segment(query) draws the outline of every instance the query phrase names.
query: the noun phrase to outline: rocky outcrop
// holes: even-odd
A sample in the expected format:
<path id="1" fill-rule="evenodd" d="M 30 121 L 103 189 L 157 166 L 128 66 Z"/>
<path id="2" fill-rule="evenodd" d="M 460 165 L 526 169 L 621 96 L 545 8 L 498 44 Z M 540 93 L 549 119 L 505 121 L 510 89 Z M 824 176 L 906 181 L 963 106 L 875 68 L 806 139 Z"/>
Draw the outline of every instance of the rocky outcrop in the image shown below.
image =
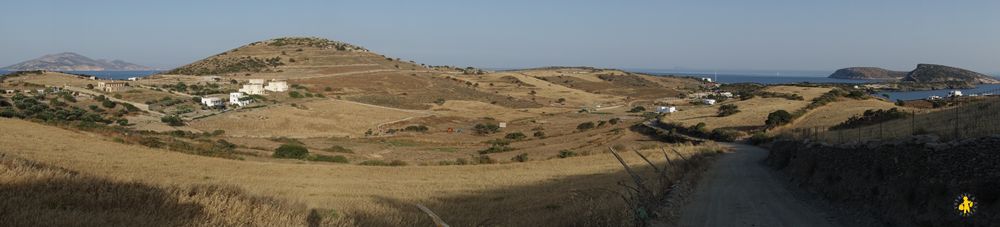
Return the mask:
<path id="1" fill-rule="evenodd" d="M 887 226 L 1000 226 L 1000 149 L 1000 135 L 947 142 L 940 141 L 937 137 L 924 135 L 893 142 L 872 142 L 841 145 L 788 141 L 775 143 L 767 160 L 767 164 L 787 174 L 795 184 L 817 193 L 831 202 L 874 215 Z M 963 193 L 974 197 L 975 214 L 964 218 L 958 211 L 956 201 L 961 202 Z"/>
<path id="2" fill-rule="evenodd" d="M 874 67 L 852 67 L 850 68 L 839 69 L 829 76 L 829 78 L 860 80 L 898 80 L 904 78 L 908 72 L 899 71 L 895 71 Z"/>
<path id="3" fill-rule="evenodd" d="M 102 59 L 96 60 L 71 52 L 47 55 L 3 68 L 4 70 L 19 71 L 39 70 L 58 71 L 130 71 L 153 70 L 153 68 L 139 65 L 119 60 L 104 60 Z"/>
<path id="4" fill-rule="evenodd" d="M 916 69 L 907 74 L 903 81 L 910 81 L 924 83 L 949 82 L 955 81 L 976 84 L 995 84 L 1000 82 L 997 78 L 983 74 L 959 68 L 940 65 L 928 64 L 919 64 Z"/>

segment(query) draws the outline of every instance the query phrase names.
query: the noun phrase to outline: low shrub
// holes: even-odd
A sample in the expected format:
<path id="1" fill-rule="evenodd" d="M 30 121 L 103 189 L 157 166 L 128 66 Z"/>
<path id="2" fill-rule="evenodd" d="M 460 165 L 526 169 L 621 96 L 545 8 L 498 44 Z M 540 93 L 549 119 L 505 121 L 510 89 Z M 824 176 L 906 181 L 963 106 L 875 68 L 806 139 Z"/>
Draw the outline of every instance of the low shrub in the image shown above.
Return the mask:
<path id="1" fill-rule="evenodd" d="M 530 160 L 527 153 L 522 153 L 515 156 L 511 159 L 511 161 L 520 162 L 526 162 Z"/>
<path id="2" fill-rule="evenodd" d="M 576 152 L 568 150 L 561 150 L 557 156 L 557 157 L 561 158 L 565 158 L 577 156 L 579 155 Z"/>
<path id="3" fill-rule="evenodd" d="M 288 143 L 282 145 L 276 149 L 272 156 L 275 158 L 300 159 L 304 159 L 307 158 L 309 154 L 308 149 L 300 144 Z"/>

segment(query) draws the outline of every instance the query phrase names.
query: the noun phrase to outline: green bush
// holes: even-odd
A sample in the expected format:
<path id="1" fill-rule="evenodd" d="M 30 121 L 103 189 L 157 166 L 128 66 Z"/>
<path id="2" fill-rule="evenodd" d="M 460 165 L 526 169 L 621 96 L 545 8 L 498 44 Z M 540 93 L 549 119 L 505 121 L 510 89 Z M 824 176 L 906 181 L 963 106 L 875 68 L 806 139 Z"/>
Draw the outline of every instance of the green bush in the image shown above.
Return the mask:
<path id="1" fill-rule="evenodd" d="M 585 122 L 580 124 L 576 127 L 577 129 L 578 130 L 583 131 L 591 129 L 595 127 L 595 124 L 592 122 Z"/>
<path id="2" fill-rule="evenodd" d="M 774 127 L 786 124 L 791 122 L 792 120 L 792 115 L 788 112 L 784 110 L 778 110 L 769 114 L 765 123 L 768 127 Z"/>
<path id="3" fill-rule="evenodd" d="M 633 113 L 645 112 L 647 110 L 642 106 L 636 106 L 629 110 L 628 112 Z"/>
<path id="4" fill-rule="evenodd" d="M 290 97 L 293 98 L 303 98 L 304 96 L 300 93 L 297 91 L 290 91 L 289 94 Z"/>
<path id="5" fill-rule="evenodd" d="M 474 126 L 474 129 L 477 134 L 485 135 L 486 134 L 490 134 L 494 133 L 499 132 L 500 129 L 498 125 L 492 124 L 486 123 L 488 124 L 478 124 Z"/>
<path id="6" fill-rule="evenodd" d="M 619 118 L 613 118 L 608 121 L 608 123 L 609 123 L 613 125 L 615 125 L 621 122 L 621 119 Z"/>
<path id="7" fill-rule="evenodd" d="M 276 149 L 272 156 L 275 158 L 302 159 L 306 159 L 309 154 L 308 149 L 300 144 L 287 143 L 282 145 Z"/>
<path id="8" fill-rule="evenodd" d="M 718 113 L 718 117 L 723 117 L 735 114 L 739 112 L 740 112 L 737 105 L 733 104 L 724 104 L 719 107 Z"/>
<path id="9" fill-rule="evenodd" d="M 542 131 L 537 131 L 533 133 L 533 136 L 539 138 L 543 138 L 545 137 L 545 133 Z"/>
<path id="10" fill-rule="evenodd" d="M 561 158 L 565 158 L 577 156 L 579 155 L 576 152 L 568 150 L 560 150 L 558 155 L 557 157 Z"/>
<path id="11" fill-rule="evenodd" d="M 170 126 L 183 126 L 184 124 L 183 119 L 176 115 L 169 115 L 167 116 L 161 117 L 161 122 L 168 124 Z"/>
<path id="12" fill-rule="evenodd" d="M 520 132 L 512 132 L 514 133 L 509 133 L 505 135 L 505 139 L 514 140 L 521 140 L 526 138 L 527 136 L 524 134 Z"/>

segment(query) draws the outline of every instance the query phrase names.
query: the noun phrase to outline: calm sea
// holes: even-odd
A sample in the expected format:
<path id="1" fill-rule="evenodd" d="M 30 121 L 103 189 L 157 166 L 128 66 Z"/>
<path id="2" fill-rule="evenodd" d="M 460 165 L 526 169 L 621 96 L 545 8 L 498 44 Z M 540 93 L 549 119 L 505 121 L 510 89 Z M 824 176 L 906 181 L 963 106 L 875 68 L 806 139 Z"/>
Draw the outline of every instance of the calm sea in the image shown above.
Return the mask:
<path id="1" fill-rule="evenodd" d="M 112 79 L 123 80 L 132 77 L 142 77 L 152 75 L 163 71 L 154 71 L 64 71 L 67 73 L 86 75 L 95 76 L 99 78 L 108 79 Z M 13 71 L 0 70 L 0 74 L 6 74 Z"/>
<path id="2" fill-rule="evenodd" d="M 715 78 L 721 83 L 743 83 L 748 82 L 766 84 L 814 83 L 865 83 L 874 81 L 837 79 L 827 78 L 827 76 L 833 72 L 821 71 L 792 71 L 770 72 L 755 71 L 739 72 L 704 72 L 679 71 L 675 70 L 636 70 L 634 71 L 655 75 L 666 75 L 689 76 Z M 884 92 L 878 94 L 887 94 L 892 101 L 898 99 L 907 100 L 923 99 L 933 96 L 937 96 L 946 97 L 951 90 L 946 88 L 945 90 L 918 91 L 894 92 Z M 987 84 L 985 85 L 979 85 L 973 89 L 960 89 L 964 95 L 989 93 L 1000 95 L 1000 84 Z"/>

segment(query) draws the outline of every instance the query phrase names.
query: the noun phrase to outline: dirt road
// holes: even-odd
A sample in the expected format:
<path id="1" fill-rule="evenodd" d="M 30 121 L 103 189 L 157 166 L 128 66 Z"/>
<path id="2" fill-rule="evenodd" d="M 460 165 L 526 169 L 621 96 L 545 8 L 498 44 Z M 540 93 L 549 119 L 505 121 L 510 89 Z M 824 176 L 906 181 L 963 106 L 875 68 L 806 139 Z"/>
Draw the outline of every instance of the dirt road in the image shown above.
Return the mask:
<path id="1" fill-rule="evenodd" d="M 693 193 L 690 203 L 684 206 L 679 223 L 683 226 L 810 226 L 814 227 L 831 226 L 839 226 L 835 219 L 823 210 L 801 200 L 789 191 L 785 183 L 761 162 L 767 155 L 767 150 L 747 145 L 737 144 L 727 144 L 734 148 L 735 152 L 720 157 L 705 174 Z"/>

